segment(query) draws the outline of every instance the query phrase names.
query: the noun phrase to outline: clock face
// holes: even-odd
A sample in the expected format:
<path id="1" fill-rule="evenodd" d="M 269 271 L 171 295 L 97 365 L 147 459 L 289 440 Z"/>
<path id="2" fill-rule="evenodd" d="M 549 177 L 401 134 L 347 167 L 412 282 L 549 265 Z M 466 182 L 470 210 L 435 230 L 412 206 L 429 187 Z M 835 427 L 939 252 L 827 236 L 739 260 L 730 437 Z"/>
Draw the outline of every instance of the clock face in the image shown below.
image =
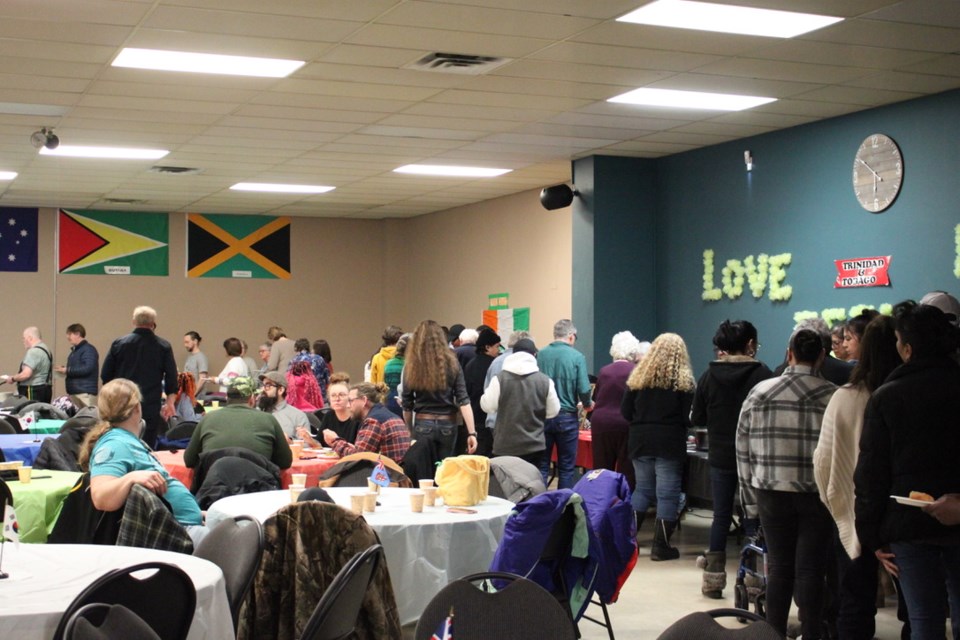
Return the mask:
<path id="1" fill-rule="evenodd" d="M 891 206 L 899 193 L 903 179 L 903 161 L 899 148 L 892 138 L 882 134 L 873 134 L 864 140 L 858 150 L 853 163 L 852 183 L 855 195 L 863 208 L 874 213 L 879 213 Z"/>

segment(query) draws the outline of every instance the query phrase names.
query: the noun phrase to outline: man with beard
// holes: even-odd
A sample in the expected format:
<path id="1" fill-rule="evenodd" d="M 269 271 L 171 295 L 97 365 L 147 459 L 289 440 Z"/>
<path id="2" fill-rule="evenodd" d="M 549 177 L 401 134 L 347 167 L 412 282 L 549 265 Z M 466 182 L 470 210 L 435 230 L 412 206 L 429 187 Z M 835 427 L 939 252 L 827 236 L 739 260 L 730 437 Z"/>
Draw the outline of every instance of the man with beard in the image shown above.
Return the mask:
<path id="1" fill-rule="evenodd" d="M 202 452 L 232 447 L 242 447 L 264 456 L 282 469 L 289 468 L 292 462 L 292 454 L 286 438 L 277 419 L 267 413 L 253 410 L 253 394 L 256 387 L 255 381 L 249 377 L 236 377 L 231 380 L 227 392 L 226 406 L 217 411 L 207 413 L 199 423 L 184 454 L 184 461 L 187 467 L 196 467 Z"/>
<path id="2" fill-rule="evenodd" d="M 309 432 L 309 422 L 305 413 L 299 409 L 290 405 L 286 402 L 287 380 L 285 376 L 275 371 L 271 371 L 259 376 L 262 386 L 262 393 L 257 402 L 257 408 L 262 411 L 273 415 L 280 424 L 283 431 L 289 440 L 294 438 L 298 428 L 306 428 Z"/>

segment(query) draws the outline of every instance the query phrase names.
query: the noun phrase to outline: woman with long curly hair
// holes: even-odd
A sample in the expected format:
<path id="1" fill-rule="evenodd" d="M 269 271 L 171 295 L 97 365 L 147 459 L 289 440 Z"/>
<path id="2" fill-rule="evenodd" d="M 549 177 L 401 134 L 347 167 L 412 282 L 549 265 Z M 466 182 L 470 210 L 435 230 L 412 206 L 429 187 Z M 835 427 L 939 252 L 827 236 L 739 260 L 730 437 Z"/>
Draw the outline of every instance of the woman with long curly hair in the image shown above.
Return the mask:
<path id="1" fill-rule="evenodd" d="M 435 443 L 438 457 L 442 459 L 454 454 L 457 438 L 458 412 L 467 428 L 467 453 L 473 453 L 477 446 L 477 437 L 463 373 L 452 350 L 448 347 L 445 333 L 439 324 L 431 320 L 425 320 L 420 323 L 414 332 L 406 351 L 402 385 L 401 404 L 404 419 L 416 439 L 430 439 Z"/>
<path id="2" fill-rule="evenodd" d="M 675 333 L 663 333 L 655 339 L 648 353 L 633 370 L 627 380 L 627 389 L 621 404 L 621 413 L 630 424 L 628 444 L 636 475 L 636 488 L 632 496 L 632 504 L 637 515 L 638 529 L 650 504 L 655 500 L 657 507 L 656 529 L 650 558 L 655 561 L 678 559 L 679 551 L 668 544 L 677 523 L 682 474 L 686 451 L 686 436 L 690 423 L 690 411 L 693 399 L 695 384 L 687 348 L 682 338 Z"/>
<path id="3" fill-rule="evenodd" d="M 179 421 L 198 421 L 203 416 L 196 409 L 197 405 L 195 380 L 192 374 L 188 372 L 182 372 L 178 374 L 178 390 L 176 395 L 175 404 L 176 416 Z"/>

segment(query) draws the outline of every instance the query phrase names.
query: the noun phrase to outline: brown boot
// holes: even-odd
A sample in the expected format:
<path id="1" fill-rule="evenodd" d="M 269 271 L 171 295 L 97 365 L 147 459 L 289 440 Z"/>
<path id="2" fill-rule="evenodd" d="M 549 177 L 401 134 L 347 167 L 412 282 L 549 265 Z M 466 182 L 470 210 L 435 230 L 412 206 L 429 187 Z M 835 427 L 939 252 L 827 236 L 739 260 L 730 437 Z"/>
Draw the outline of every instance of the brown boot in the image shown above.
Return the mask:
<path id="1" fill-rule="evenodd" d="M 722 591 L 726 586 L 726 575 L 725 571 L 726 553 L 722 551 L 716 552 L 708 551 L 697 559 L 697 565 L 704 569 L 702 579 L 702 586 L 701 590 L 703 595 L 709 598 L 718 599 L 722 599 Z"/>

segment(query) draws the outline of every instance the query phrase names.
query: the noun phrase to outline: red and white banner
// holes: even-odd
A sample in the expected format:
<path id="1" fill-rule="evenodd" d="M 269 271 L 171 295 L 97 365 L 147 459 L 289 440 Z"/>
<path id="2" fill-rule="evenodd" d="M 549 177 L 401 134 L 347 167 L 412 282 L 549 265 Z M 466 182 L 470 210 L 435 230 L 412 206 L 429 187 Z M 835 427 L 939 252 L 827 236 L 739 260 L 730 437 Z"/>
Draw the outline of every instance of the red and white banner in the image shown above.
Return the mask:
<path id="1" fill-rule="evenodd" d="M 878 256 L 874 257 L 834 260 L 838 273 L 835 283 L 835 288 L 844 288 L 890 286 L 888 270 L 891 262 L 891 256 Z"/>

